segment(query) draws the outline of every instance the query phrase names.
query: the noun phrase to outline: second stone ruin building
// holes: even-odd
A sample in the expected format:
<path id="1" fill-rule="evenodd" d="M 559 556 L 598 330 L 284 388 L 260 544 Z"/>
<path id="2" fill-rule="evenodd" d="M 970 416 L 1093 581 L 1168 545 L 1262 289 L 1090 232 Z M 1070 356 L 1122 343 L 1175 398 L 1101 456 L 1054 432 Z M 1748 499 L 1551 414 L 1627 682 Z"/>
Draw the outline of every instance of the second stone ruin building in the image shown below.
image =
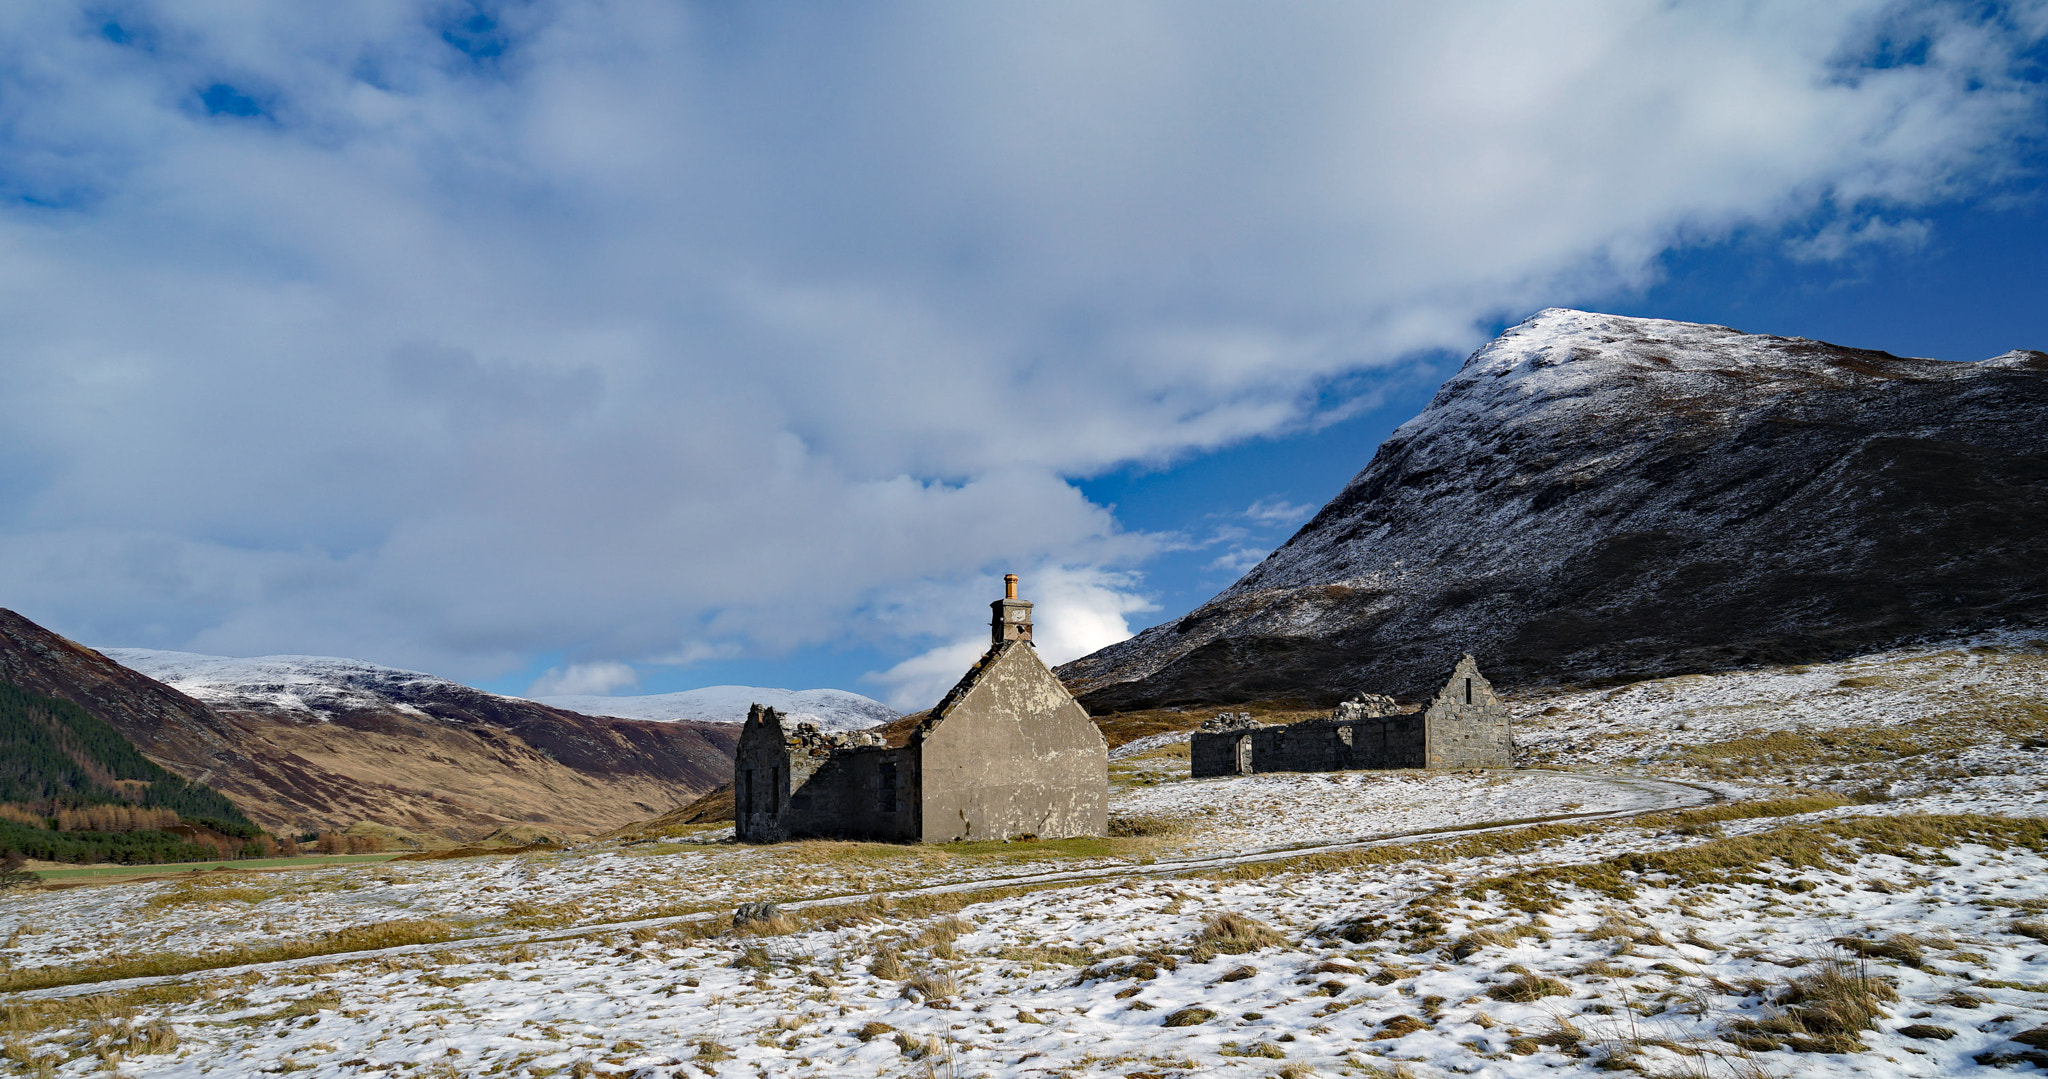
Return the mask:
<path id="1" fill-rule="evenodd" d="M 991 647 L 936 707 L 907 727 L 841 734 L 822 732 L 813 723 L 790 726 L 776 710 L 755 705 L 742 730 L 734 766 L 735 836 L 748 843 L 808 837 L 937 842 L 1023 837 L 1058 838 L 1107 834 L 1107 747 L 1100 731 L 1034 651 L 1032 604 L 1017 597 L 1015 575 L 1009 575 L 1005 598 L 992 602 Z"/>
<path id="2" fill-rule="evenodd" d="M 1426 707 L 1404 706 L 1383 695 L 1363 694 L 1340 704 L 1329 718 L 1284 725 L 1263 725 L 1253 722 L 1248 713 L 1226 714 L 1206 722 L 1191 737 L 1191 773 L 1194 778 L 1279 771 L 1327 771 L 1361 769 L 1447 769 L 1511 767 L 1513 750 L 1508 709 L 1478 670 L 1472 655 L 1462 656 L 1442 690 Z"/>

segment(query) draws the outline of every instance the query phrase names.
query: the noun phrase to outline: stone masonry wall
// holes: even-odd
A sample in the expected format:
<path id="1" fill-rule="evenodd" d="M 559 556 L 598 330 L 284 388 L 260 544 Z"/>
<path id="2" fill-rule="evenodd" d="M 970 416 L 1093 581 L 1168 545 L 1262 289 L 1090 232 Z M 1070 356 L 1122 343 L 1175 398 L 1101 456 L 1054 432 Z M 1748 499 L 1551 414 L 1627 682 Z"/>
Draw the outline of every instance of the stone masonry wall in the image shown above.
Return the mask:
<path id="1" fill-rule="evenodd" d="M 1390 699 L 1364 693 L 1339 706 L 1331 718 L 1271 726 L 1252 724 L 1248 715 L 1220 716 L 1190 736 L 1191 775 L 1205 777 L 1280 771 L 1318 771 L 1415 768 L 1450 769 L 1511 767 L 1513 748 L 1509 712 L 1468 654 L 1462 657 L 1442 689 L 1423 710 L 1387 715 L 1396 705 Z"/>
<path id="2" fill-rule="evenodd" d="M 1414 768 L 1425 767 L 1424 722 L 1418 713 L 1348 720 L 1312 720 L 1289 725 L 1256 727 L 1233 731 L 1198 731 L 1191 735 L 1191 775 L 1200 777 L 1280 771 L 1324 771 L 1366 769 Z"/>
<path id="3" fill-rule="evenodd" d="M 1472 655 L 1463 655 L 1446 684 L 1424 712 L 1427 734 L 1427 767 L 1433 769 L 1512 768 L 1513 748 L 1509 710 L 1478 670 Z"/>

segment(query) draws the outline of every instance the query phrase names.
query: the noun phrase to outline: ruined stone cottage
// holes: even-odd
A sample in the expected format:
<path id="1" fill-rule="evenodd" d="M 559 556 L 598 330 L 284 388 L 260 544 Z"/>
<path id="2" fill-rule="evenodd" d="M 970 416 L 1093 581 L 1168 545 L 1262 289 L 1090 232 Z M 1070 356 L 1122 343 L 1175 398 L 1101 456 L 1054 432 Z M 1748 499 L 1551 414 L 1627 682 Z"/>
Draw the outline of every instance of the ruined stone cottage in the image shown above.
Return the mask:
<path id="1" fill-rule="evenodd" d="M 934 709 L 912 724 L 843 734 L 821 732 L 812 724 L 789 725 L 775 709 L 753 706 L 739 739 L 734 780 L 736 836 L 747 843 L 806 837 L 937 842 L 1023 837 L 1060 838 L 1107 833 L 1107 747 L 1093 721 L 1040 659 L 1032 642 L 1032 604 L 1017 597 L 1017 577 L 1009 575 L 1003 599 L 992 602 L 991 647 Z"/>
<path id="2" fill-rule="evenodd" d="M 1512 767 L 1512 740 L 1508 710 L 1479 671 L 1469 653 L 1459 660 L 1442 690 L 1425 706 L 1401 705 L 1389 697 L 1364 693 L 1338 705 L 1330 717 L 1287 725 L 1264 725 L 1253 722 L 1248 713 L 1222 714 L 1191 735 L 1191 775 L 1199 777 L 1282 771 L 1326 771 L 1363 769 Z"/>

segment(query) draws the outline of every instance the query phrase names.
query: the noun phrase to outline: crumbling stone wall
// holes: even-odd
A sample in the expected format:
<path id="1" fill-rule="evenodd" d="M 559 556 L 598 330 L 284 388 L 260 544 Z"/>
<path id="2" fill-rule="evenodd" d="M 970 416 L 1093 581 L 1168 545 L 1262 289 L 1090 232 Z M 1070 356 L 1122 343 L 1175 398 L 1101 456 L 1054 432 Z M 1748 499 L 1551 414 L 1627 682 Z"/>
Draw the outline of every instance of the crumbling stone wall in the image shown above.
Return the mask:
<path id="1" fill-rule="evenodd" d="M 879 738 L 866 732 L 822 732 L 811 722 L 789 726 L 779 711 L 756 704 L 743 727 L 735 758 L 734 795 L 736 837 L 745 842 L 774 842 L 792 838 L 827 835 L 882 839 L 904 838 L 916 834 L 916 799 L 899 793 L 906 786 L 914 791 L 917 781 L 916 754 L 884 746 Z"/>
<path id="2" fill-rule="evenodd" d="M 1404 715 L 1365 718 L 1312 720 L 1288 725 L 1263 725 L 1199 731 L 1191 736 L 1191 775 L 1198 777 L 1281 771 L 1323 771 L 1422 767 L 1426 755 L 1422 716 L 1414 711 Z"/>
<path id="3" fill-rule="evenodd" d="M 1404 705 L 1379 694 L 1360 694 L 1339 705 L 1330 718 L 1285 725 L 1257 725 L 1247 713 L 1225 713 L 1204 723 L 1190 738 L 1192 776 L 1205 777 L 1280 771 L 1325 771 L 1363 769 L 1511 767 L 1512 740 L 1507 709 L 1477 669 L 1471 655 L 1462 656 L 1444 687 L 1427 707 Z"/>

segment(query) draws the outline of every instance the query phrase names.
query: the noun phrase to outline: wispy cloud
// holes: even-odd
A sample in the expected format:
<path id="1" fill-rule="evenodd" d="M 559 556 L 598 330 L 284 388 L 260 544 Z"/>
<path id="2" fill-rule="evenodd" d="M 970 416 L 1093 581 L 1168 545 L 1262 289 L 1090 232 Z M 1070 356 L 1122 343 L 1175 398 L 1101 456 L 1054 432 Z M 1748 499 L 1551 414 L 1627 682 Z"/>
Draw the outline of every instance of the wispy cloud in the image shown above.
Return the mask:
<path id="1" fill-rule="evenodd" d="M 1304 504 L 1294 504 L 1278 498 L 1256 500 L 1242 513 L 1245 518 L 1266 526 L 1279 526 L 1296 524 L 1306 519 L 1316 511 L 1317 507 Z"/>
<path id="2" fill-rule="evenodd" d="M 550 669 L 534 681 L 526 693 L 531 697 L 570 695 L 607 695 L 637 686 L 638 678 L 633 668 L 625 663 L 602 661 L 591 663 L 572 664 L 566 667 Z"/>
<path id="3" fill-rule="evenodd" d="M 1240 547 L 1233 547 L 1207 564 L 1206 569 L 1228 572 L 1234 575 L 1241 575 L 1255 566 L 1271 553 L 1270 549 Z"/>
<path id="4" fill-rule="evenodd" d="M 1806 262 L 1832 262 L 1859 253 L 1901 253 L 1923 248 L 1932 234 L 1932 225 L 1925 220 L 1909 219 L 1893 222 L 1876 217 L 1860 220 L 1835 220 L 1829 222 L 1811 235 L 1788 240 L 1786 249 L 1796 259 Z"/>

